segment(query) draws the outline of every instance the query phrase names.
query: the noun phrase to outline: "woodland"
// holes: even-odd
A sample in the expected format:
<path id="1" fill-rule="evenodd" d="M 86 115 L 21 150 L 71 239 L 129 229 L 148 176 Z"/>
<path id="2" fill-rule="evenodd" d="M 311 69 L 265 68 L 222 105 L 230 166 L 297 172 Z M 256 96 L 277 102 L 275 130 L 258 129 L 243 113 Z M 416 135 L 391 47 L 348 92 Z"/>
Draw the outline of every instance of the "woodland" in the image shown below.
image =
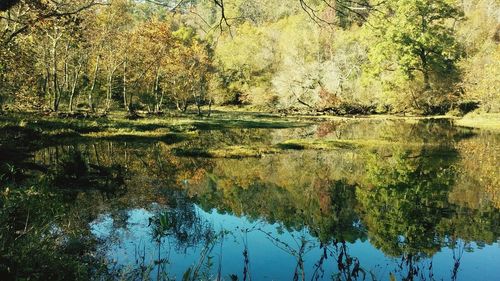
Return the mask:
<path id="1" fill-rule="evenodd" d="M 93 0 L 59 1 L 35 0 L 2 1 L 0 16 L 0 98 L 3 111 L 75 112 L 97 112 L 105 114 L 114 111 L 158 113 L 193 110 L 199 114 L 213 106 L 236 106 L 260 111 L 292 113 L 356 114 L 391 113 L 434 115 L 442 114 L 461 115 L 479 108 L 480 112 L 495 113 L 500 110 L 500 2 L 496 0 L 421 0 L 357 1 L 343 0 L 244 1 L 240 0 L 148 0 L 144 1 L 118 0 L 103 1 Z"/>

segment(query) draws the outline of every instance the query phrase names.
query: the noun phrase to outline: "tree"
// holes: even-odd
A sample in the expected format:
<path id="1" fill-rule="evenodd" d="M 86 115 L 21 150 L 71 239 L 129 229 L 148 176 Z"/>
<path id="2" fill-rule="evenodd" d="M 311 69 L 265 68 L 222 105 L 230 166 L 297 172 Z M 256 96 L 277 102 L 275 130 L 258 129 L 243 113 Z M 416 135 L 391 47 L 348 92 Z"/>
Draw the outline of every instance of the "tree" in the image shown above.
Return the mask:
<path id="1" fill-rule="evenodd" d="M 137 96 L 137 98 L 142 104 L 146 104 L 150 111 L 157 113 L 161 111 L 164 99 L 164 95 L 167 88 L 165 84 L 167 70 L 172 62 L 171 49 L 175 45 L 171 27 L 171 22 L 165 21 L 160 21 L 156 19 L 152 19 L 136 26 L 130 36 L 127 51 L 127 66 L 128 86 L 129 97 L 124 91 L 124 106 L 130 111 L 139 104 L 134 103 L 134 92 Z M 151 103 L 153 107 L 151 111 Z"/>
<path id="2" fill-rule="evenodd" d="M 85 56 L 81 56 L 76 53 L 83 48 L 79 45 L 83 42 L 80 36 L 83 29 L 81 24 L 84 12 L 101 3 L 93 0 L 82 0 L 66 2 L 33 1 L 21 1 L 7 11 L 0 13 L 0 54 L 2 61 L 2 71 L 0 79 L 5 96 L 14 97 L 22 103 L 38 103 L 44 99 L 50 100 L 50 107 L 54 110 L 58 110 L 61 99 L 67 97 L 71 100 L 76 96 L 81 84 L 82 69 L 84 64 Z"/>
<path id="3" fill-rule="evenodd" d="M 461 61 L 460 65 L 463 75 L 464 99 L 469 101 L 480 102 L 482 110 L 488 112 L 500 112 L 500 67 L 498 67 L 498 61 L 500 61 L 500 26 L 498 18 L 498 11 L 500 11 L 500 1 L 474 0 L 464 1 L 464 8 L 466 12 L 466 20 L 458 24 L 458 28 L 460 40 L 464 44 L 467 55 L 466 59 Z"/>
<path id="4" fill-rule="evenodd" d="M 82 43 L 79 37 L 81 29 L 78 22 L 79 18 L 72 18 L 74 19 L 61 21 L 55 20 L 46 21 L 40 28 L 41 34 L 40 40 L 45 50 L 40 50 L 44 57 L 40 72 L 44 69 L 45 74 L 42 81 L 45 85 L 43 95 L 51 101 L 49 107 L 54 111 L 58 111 L 62 98 L 68 98 L 68 107 L 69 111 L 73 111 L 74 98 L 77 93 L 78 87 L 81 82 L 82 68 L 87 59 Z"/>
<path id="5" fill-rule="evenodd" d="M 376 42 L 370 50 L 370 65 L 372 72 L 378 76 L 388 77 L 385 82 L 392 90 L 400 91 L 400 85 L 405 87 L 409 84 L 415 88 L 415 92 L 411 93 L 415 107 L 426 110 L 425 106 L 429 106 L 436 102 L 443 102 L 442 96 L 444 92 L 455 93 L 455 86 L 459 78 L 459 72 L 456 64 L 463 54 L 455 36 L 454 23 L 462 18 L 462 12 L 449 0 L 419 0 L 415 1 L 405 0 L 387 1 L 382 14 L 375 15 L 373 24 L 376 28 L 375 38 Z M 426 94 L 426 101 L 419 100 Z"/>
<path id="6" fill-rule="evenodd" d="M 298 9 L 302 9 L 309 17 L 313 21 L 320 25 L 326 24 L 332 25 L 338 22 L 329 20 L 328 15 L 323 12 L 329 10 L 342 17 L 345 23 L 347 18 L 353 15 L 358 18 L 365 19 L 369 11 L 380 4 L 376 3 L 372 4 L 367 0 L 354 1 L 350 0 L 295 0 L 296 6 L 280 1 L 271 1 L 255 0 L 251 1 L 237 0 L 223 1 L 225 0 L 211 0 L 199 1 L 195 0 L 175 2 L 168 0 L 145 0 L 148 2 L 163 6 L 173 12 L 183 11 L 184 12 L 190 12 L 190 8 L 195 4 L 206 4 L 210 5 L 210 19 L 207 20 L 203 19 L 205 24 L 216 24 L 222 32 L 225 26 L 230 28 L 233 22 L 243 22 L 247 20 L 257 23 L 263 20 L 276 19 L 287 16 L 293 13 Z M 218 18 L 213 16 L 217 10 L 219 14 Z M 194 12 L 198 17 L 199 13 Z"/>
<path id="7" fill-rule="evenodd" d="M 178 109 L 185 112 L 190 103 L 195 103 L 199 115 L 201 115 L 201 106 L 207 102 L 212 103 L 208 98 L 208 86 L 211 78 L 212 64 L 211 51 L 208 45 L 197 36 L 194 29 L 186 26 L 182 26 L 173 33 L 175 41 L 175 45 L 172 49 L 171 55 L 172 63 L 170 69 L 172 86 L 171 97 L 174 101 Z"/>

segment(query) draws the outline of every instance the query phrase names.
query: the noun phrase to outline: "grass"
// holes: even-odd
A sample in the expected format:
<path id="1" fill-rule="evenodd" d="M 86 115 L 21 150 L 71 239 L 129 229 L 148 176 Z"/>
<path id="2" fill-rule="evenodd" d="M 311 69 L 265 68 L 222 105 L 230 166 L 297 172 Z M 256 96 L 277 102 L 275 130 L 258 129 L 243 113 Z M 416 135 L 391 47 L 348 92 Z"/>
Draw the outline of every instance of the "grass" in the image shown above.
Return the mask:
<path id="1" fill-rule="evenodd" d="M 206 130 L 219 130 L 256 128 L 279 129 L 306 126 L 307 123 L 294 120 L 279 119 L 269 115 L 262 115 L 220 112 L 215 114 L 210 118 L 201 118 L 193 116 L 161 117 L 155 117 L 132 120 L 126 119 L 124 114 L 115 113 L 105 118 L 91 118 L 85 119 L 63 118 L 33 114 L 12 114 L 0 116 L 0 131 L 9 131 L 18 136 L 24 136 L 23 141 L 51 143 L 61 141 L 66 138 L 96 139 L 140 141 L 157 140 L 167 141 L 169 143 L 183 140 L 196 136 L 194 132 Z"/>
<path id="2" fill-rule="evenodd" d="M 360 120 L 404 120 L 410 122 L 415 122 L 421 120 L 447 119 L 453 119 L 454 117 L 443 115 L 428 116 L 410 115 L 400 115 L 378 114 L 373 114 L 371 115 L 348 115 L 344 116 L 328 115 L 296 115 L 293 117 L 299 118 L 303 120 L 326 120 L 324 121 L 330 120 L 334 121 L 336 120 L 340 121 L 345 120 L 359 119 Z"/>
<path id="3" fill-rule="evenodd" d="M 334 139 L 291 139 L 276 145 L 281 149 L 304 150 L 306 149 L 311 150 L 330 150 L 345 149 L 349 150 L 358 149 L 366 149 L 382 147 L 399 146 L 403 146 L 408 148 L 412 148 L 424 146 L 436 146 L 439 144 L 434 144 L 414 142 L 407 142 L 403 143 L 378 139 L 344 139 L 340 140 Z"/>
<path id="4" fill-rule="evenodd" d="M 164 132 L 160 130 L 158 131 L 147 132 L 137 131 L 133 132 L 111 131 L 92 133 L 80 135 L 82 138 L 91 139 L 105 140 L 116 141 L 126 141 L 133 142 L 135 141 L 144 142 L 153 141 L 151 142 L 161 141 L 170 144 L 181 142 L 198 135 L 194 132 L 190 133 L 172 132 Z"/>
<path id="5" fill-rule="evenodd" d="M 500 132 L 500 113 L 470 113 L 462 118 L 455 121 L 455 124 L 459 126 L 488 130 L 498 132 Z"/>
<path id="6" fill-rule="evenodd" d="M 341 140 L 319 139 L 292 139 L 278 144 L 276 146 L 282 149 L 299 150 L 303 150 L 307 149 L 312 150 L 323 150 L 346 149 L 352 149 L 357 148 L 355 144 L 347 141 Z"/>
<path id="7" fill-rule="evenodd" d="M 173 151 L 174 155 L 178 156 L 187 157 L 193 157 L 216 158 L 240 158 L 261 157 L 265 155 L 278 153 L 279 149 L 272 147 L 262 147 L 240 146 L 229 146 L 222 148 L 207 149 L 197 148 L 174 148 Z"/>
<path id="8" fill-rule="evenodd" d="M 405 143 L 380 140 L 362 140 L 358 139 L 354 140 L 311 139 L 292 139 L 273 145 L 226 146 L 219 148 L 182 147 L 172 149 L 174 155 L 182 157 L 222 158 L 235 158 L 262 157 L 265 155 L 280 153 L 289 150 L 321 150 L 325 151 L 342 150 L 347 150 L 370 149 L 385 147 L 403 146 L 408 149 L 419 148 L 423 146 L 438 146 L 438 144 L 410 143 Z"/>
<path id="9" fill-rule="evenodd" d="M 259 128 L 268 129 L 280 129 L 298 127 L 302 127 L 306 125 L 305 123 L 293 123 L 289 121 L 277 120 L 228 120 L 230 119 L 223 120 L 219 119 L 217 120 L 210 120 L 196 121 L 192 124 L 196 129 L 201 130 L 220 130 L 240 128 L 255 129 L 261 129 Z"/>
<path id="10" fill-rule="evenodd" d="M 49 145 L 72 142 L 83 142 L 101 140 L 121 141 L 147 143 L 160 141 L 169 144 L 176 144 L 172 151 L 176 156 L 193 157 L 227 158 L 260 157 L 267 154 L 273 154 L 289 150 L 333 150 L 344 149 L 349 150 L 396 146 L 404 146 L 410 148 L 433 145 L 421 143 L 405 143 L 376 139 L 325 139 L 319 138 L 291 139 L 275 144 L 230 145 L 223 147 L 190 147 L 183 142 L 187 140 L 195 140 L 199 135 L 199 131 L 210 130 L 251 129 L 279 129 L 303 127 L 315 124 L 322 119 L 310 119 L 306 120 L 302 117 L 296 117 L 284 118 L 269 114 L 245 112 L 221 112 L 214 112 L 211 118 L 199 117 L 192 115 L 155 117 L 151 117 L 134 120 L 128 120 L 123 113 L 114 113 L 107 117 L 82 119 L 52 117 L 33 114 L 13 114 L 0 116 L 0 146 L 4 145 L 4 150 L 9 144 L 17 147 L 31 145 L 32 149 Z M 500 114 L 488 116 L 485 120 L 483 116 L 468 117 L 457 121 L 460 126 L 467 121 L 487 127 L 499 127 Z M 365 120 L 405 119 L 409 122 L 414 122 L 423 118 L 389 116 L 355 118 Z M 338 119 L 347 120 L 347 117 L 328 117 L 328 119 Z"/>

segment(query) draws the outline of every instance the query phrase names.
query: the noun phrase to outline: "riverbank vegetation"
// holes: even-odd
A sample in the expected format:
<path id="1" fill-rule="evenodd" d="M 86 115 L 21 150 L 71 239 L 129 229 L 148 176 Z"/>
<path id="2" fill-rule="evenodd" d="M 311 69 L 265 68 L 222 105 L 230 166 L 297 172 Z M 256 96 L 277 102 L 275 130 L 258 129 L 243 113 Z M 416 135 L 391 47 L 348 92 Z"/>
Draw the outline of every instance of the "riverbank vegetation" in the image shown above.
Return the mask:
<path id="1" fill-rule="evenodd" d="M 381 113 L 444 114 L 461 115 L 479 108 L 481 112 L 498 112 L 500 101 L 500 30 L 498 1 L 483 0 L 355 1 L 233 1 L 141 1 L 119 0 L 105 1 L 87 0 L 52 2 L 37 0 L 9 1 L 0 13 L 0 98 L 3 110 L 58 112 L 97 112 L 102 115 L 117 110 L 124 110 L 133 118 L 139 112 L 157 114 L 173 111 L 185 112 L 191 107 L 201 115 L 203 106 L 208 115 L 212 105 L 232 105 L 250 107 L 255 110 L 288 113 L 357 114 Z"/>

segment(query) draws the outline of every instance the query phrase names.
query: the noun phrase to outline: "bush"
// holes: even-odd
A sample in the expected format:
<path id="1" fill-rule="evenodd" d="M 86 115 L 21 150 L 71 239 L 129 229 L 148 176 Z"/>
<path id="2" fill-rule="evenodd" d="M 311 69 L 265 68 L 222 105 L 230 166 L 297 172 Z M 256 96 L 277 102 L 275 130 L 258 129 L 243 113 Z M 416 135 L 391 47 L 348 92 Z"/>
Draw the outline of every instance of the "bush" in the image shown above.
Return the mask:
<path id="1" fill-rule="evenodd" d="M 377 112 L 376 107 L 377 109 L 376 105 L 369 105 L 358 103 L 353 103 L 341 102 L 339 105 L 331 109 L 331 112 L 338 115 L 363 115 L 374 114 Z"/>

